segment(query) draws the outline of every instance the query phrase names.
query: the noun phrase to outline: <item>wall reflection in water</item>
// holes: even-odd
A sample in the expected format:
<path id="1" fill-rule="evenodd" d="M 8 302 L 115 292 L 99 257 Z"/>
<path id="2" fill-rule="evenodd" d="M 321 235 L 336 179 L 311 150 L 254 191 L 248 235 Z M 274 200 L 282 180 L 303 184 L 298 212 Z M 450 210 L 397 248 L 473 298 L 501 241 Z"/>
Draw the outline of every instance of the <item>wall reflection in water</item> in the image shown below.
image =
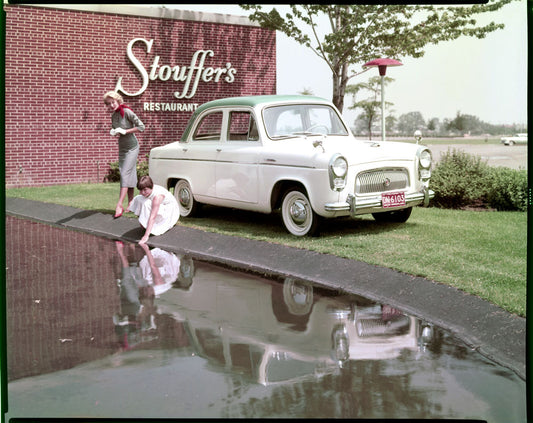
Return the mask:
<path id="1" fill-rule="evenodd" d="M 12 416 L 31 416 L 28 404 L 46 396 L 49 386 L 63 386 L 62 394 L 71 395 L 66 374 L 103 375 L 111 369 L 126 368 L 129 376 L 92 380 L 86 390 L 119 392 L 113 389 L 114 382 L 122 385 L 116 400 L 128 394 L 130 407 L 111 401 L 104 411 L 73 397 L 78 414 L 93 416 L 122 417 L 337 417 L 390 418 L 476 418 L 494 421 L 525 421 L 525 384 L 517 376 L 481 357 L 438 328 L 391 307 L 357 296 L 330 291 L 296 279 L 271 280 L 222 268 L 164 250 L 115 241 L 8 217 L 6 222 L 7 262 L 7 338 L 9 393 Z M 150 384 L 130 390 L 126 379 L 134 375 L 147 381 L 154 378 L 155 370 L 145 365 L 159 356 L 158 387 L 172 385 L 168 406 L 144 407 L 141 416 L 134 403 L 155 404 Z M 57 404 L 50 400 L 40 407 L 45 416 L 71 416 L 63 397 Z M 195 378 L 184 380 L 171 375 L 186 373 L 186 367 L 196 367 Z M 40 380 L 39 388 L 24 382 Z"/>

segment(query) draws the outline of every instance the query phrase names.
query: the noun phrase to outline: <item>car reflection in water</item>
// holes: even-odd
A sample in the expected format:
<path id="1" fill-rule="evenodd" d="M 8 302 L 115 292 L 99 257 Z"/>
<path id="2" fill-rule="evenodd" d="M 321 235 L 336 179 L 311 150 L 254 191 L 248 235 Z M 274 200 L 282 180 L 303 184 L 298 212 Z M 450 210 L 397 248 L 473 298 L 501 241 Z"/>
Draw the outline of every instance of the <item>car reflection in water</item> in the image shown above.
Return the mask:
<path id="1" fill-rule="evenodd" d="M 268 385 L 338 373 L 348 360 L 382 360 L 398 357 L 403 350 L 423 351 L 424 345 L 431 341 L 431 327 L 389 306 L 378 304 L 358 296 L 337 294 L 314 286 L 307 282 L 288 278 L 282 281 L 269 281 L 252 275 L 242 274 L 182 257 L 158 249 L 150 250 L 145 246 L 146 256 L 133 269 L 144 276 L 138 279 L 143 293 L 143 286 L 151 288 L 153 295 L 142 296 L 137 316 L 126 319 L 120 314 L 114 317 L 120 345 L 125 349 L 131 349 L 134 343 L 141 348 L 144 341 L 151 341 L 157 332 L 155 314 L 169 316 L 182 324 L 195 354 L 207 359 L 213 370 L 237 373 L 256 383 Z M 122 301 L 122 309 L 131 309 L 132 301 Z M 159 273 L 164 274 L 166 279 L 152 276 Z M 221 277 L 221 273 L 227 272 L 229 276 Z"/>

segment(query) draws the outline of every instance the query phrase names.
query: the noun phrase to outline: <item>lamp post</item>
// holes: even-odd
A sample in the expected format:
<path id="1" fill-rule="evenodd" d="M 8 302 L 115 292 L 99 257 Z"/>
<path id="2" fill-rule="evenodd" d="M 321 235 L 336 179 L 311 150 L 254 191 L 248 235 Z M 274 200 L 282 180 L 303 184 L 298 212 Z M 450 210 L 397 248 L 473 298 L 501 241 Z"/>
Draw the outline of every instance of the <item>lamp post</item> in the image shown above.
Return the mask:
<path id="1" fill-rule="evenodd" d="M 396 60 L 387 58 L 381 58 L 379 59 L 375 59 L 364 64 L 362 68 L 374 67 L 378 67 L 381 78 L 381 105 L 382 119 L 381 123 L 382 135 L 382 140 L 385 141 L 385 112 L 384 89 L 384 79 L 386 72 L 387 66 L 400 66 L 404 64 Z"/>

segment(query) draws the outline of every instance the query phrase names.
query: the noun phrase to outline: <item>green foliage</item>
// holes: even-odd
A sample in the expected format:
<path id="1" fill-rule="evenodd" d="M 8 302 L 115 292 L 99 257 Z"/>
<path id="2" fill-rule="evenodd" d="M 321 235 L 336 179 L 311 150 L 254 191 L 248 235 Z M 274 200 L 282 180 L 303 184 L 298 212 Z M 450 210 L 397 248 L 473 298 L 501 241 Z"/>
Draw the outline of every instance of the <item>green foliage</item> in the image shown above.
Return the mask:
<path id="1" fill-rule="evenodd" d="M 435 192 L 435 197 L 432 204 L 438 207 L 455 209 L 474 205 L 478 206 L 482 205 L 504 211 L 527 211 L 527 171 L 501 167 L 495 168 L 489 166 L 478 157 L 464 152 L 453 149 L 446 152 L 433 171 L 431 179 L 431 187 Z"/>
<path id="2" fill-rule="evenodd" d="M 415 131 L 425 129 L 426 125 L 425 121 L 421 113 L 416 111 L 403 114 L 399 117 L 397 124 L 397 129 L 400 133 L 405 134 L 412 137 Z"/>
<path id="3" fill-rule="evenodd" d="M 483 201 L 490 170 L 487 164 L 479 157 L 471 155 L 462 151 L 453 149 L 446 152 L 432 173 L 431 182 L 432 189 L 435 191 L 434 206 L 445 208 L 460 208 L 481 201 Z"/>
<path id="4" fill-rule="evenodd" d="M 500 211 L 527 211 L 527 189 L 528 183 L 526 170 L 518 170 L 502 167 L 497 168 L 491 168 L 490 175 L 490 181 L 488 188 L 487 198 L 490 206 Z"/>
<path id="5" fill-rule="evenodd" d="M 264 12 L 261 5 L 253 4 L 241 4 L 242 9 L 251 11 L 249 18 L 263 27 L 279 31 L 310 49 L 326 62 L 332 73 L 333 85 L 333 102 L 342 113 L 346 85 L 349 79 L 358 74 L 349 70 L 350 65 L 361 65 L 377 57 L 401 58 L 406 57 L 418 58 L 423 56 L 426 45 L 455 40 L 463 36 L 483 38 L 489 33 L 503 28 L 503 24 L 490 23 L 484 26 L 477 26 L 476 14 L 496 11 L 512 0 L 492 0 L 486 4 L 443 6 L 419 4 L 412 5 L 398 4 L 312 4 L 289 5 L 290 11 L 283 16 L 273 7 L 269 12 Z M 330 28 L 321 27 L 322 17 L 327 17 Z"/>
<path id="6" fill-rule="evenodd" d="M 116 162 L 110 162 L 109 165 L 109 169 L 105 179 L 106 182 L 116 182 L 120 181 L 120 175 L 118 161 Z"/>
<path id="7" fill-rule="evenodd" d="M 446 123 L 446 130 L 457 133 L 461 134 L 470 133 L 478 134 L 482 133 L 484 123 L 477 117 L 472 115 L 462 114 L 458 111 L 454 119 Z"/>
<path id="8" fill-rule="evenodd" d="M 106 182 L 120 182 L 120 177 L 119 166 L 118 162 L 109 162 L 109 169 L 105 179 Z M 148 153 L 145 157 L 145 160 L 139 161 L 137 163 L 137 177 L 140 178 L 141 176 L 148 175 Z"/>
<path id="9" fill-rule="evenodd" d="M 346 86 L 346 94 L 352 94 L 352 105 L 348 108 L 353 110 L 358 109 L 363 110 L 358 116 L 355 122 L 357 133 L 361 133 L 368 134 L 369 138 L 372 139 L 372 130 L 375 123 L 380 120 L 381 114 L 381 78 L 377 76 L 368 79 L 368 81 Z M 385 87 L 395 80 L 389 77 L 385 77 L 383 82 Z M 360 93 L 365 93 L 368 97 L 361 99 Z M 385 102 L 386 108 L 390 107 L 393 103 Z"/>

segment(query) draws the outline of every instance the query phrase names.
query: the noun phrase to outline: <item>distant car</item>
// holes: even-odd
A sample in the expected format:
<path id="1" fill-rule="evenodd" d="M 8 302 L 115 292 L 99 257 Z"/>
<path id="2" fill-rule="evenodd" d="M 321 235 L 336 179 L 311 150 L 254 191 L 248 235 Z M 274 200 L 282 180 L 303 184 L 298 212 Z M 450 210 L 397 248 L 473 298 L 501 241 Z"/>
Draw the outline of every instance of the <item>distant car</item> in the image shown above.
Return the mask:
<path id="1" fill-rule="evenodd" d="M 321 98 L 308 96 L 252 96 L 216 100 L 201 105 L 192 116 L 180 141 L 151 149 L 149 161 L 149 172 L 154 182 L 169 189 L 173 187 L 183 217 L 192 216 L 201 203 L 267 213 L 280 209 L 285 228 L 293 235 L 300 236 L 317 234 L 320 219 L 371 214 L 379 221 L 406 222 L 414 205 L 427 204 L 434 194 L 429 188 L 432 158 L 430 151 L 426 146 L 405 143 L 356 140 L 332 103 Z"/>
<path id="2" fill-rule="evenodd" d="M 528 142 L 528 134 L 526 133 L 519 133 L 512 136 L 507 137 L 503 137 L 501 138 L 501 142 L 505 145 L 509 145 L 511 146 L 517 144 L 527 144 Z"/>

